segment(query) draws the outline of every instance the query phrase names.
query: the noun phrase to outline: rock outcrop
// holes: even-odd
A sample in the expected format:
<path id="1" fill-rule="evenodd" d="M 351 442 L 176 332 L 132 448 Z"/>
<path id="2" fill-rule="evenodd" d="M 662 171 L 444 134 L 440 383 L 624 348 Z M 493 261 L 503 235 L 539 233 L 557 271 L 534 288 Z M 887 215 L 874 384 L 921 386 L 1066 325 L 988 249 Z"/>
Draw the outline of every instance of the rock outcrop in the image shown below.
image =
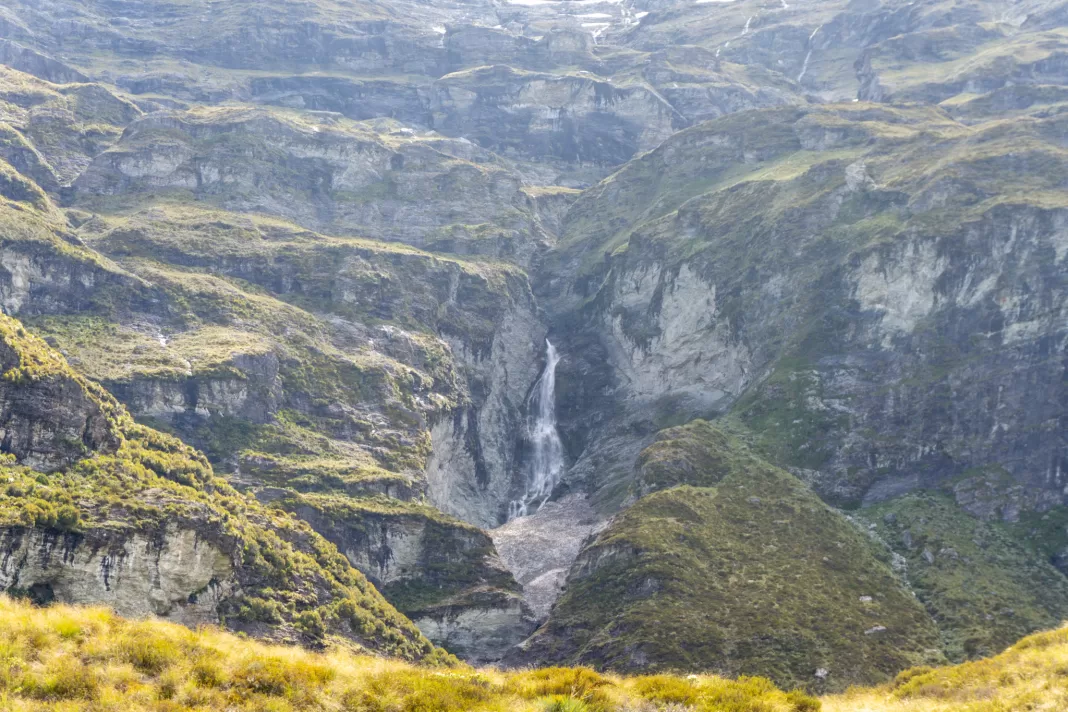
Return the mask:
<path id="1" fill-rule="evenodd" d="M 8 316 L 0 317 L 0 342 L 4 359 L 5 430 L 3 474 L 7 485 L 0 499 L 0 587 L 42 602 L 105 603 L 127 616 L 156 615 L 191 625 L 220 624 L 257 635 L 321 643 L 327 634 L 341 635 L 366 648 L 413 659 L 437 660 L 443 656 L 325 541 L 297 521 L 264 509 L 217 480 L 205 458 L 175 439 L 136 424 L 110 395 L 72 370 L 64 359 Z M 41 447 L 40 436 L 49 436 L 49 447 Z M 71 430 L 75 419 L 85 431 Z"/>
<path id="2" fill-rule="evenodd" d="M 122 441 L 116 422 L 117 408 L 82 382 L 69 376 L 59 358 L 47 349 L 19 347 L 18 340 L 27 336 L 21 325 L 6 320 L 2 325 L 4 339 L 0 343 L 0 368 L 3 372 L 0 387 L 0 449 L 14 456 L 21 464 L 46 472 L 69 466 L 91 453 L 114 453 Z"/>
<path id="3" fill-rule="evenodd" d="M 0 551 L 4 552 L 0 571 L 0 588 L 9 592 L 24 593 L 38 602 L 94 603 L 107 605 L 123 616 L 136 618 L 156 616 L 191 626 L 220 624 L 219 609 L 237 593 L 238 584 L 231 557 L 194 528 L 164 527 L 161 531 L 150 534 L 123 534 L 102 530 L 83 533 L 58 532 L 39 529 L 8 528 L 0 536 Z"/>
<path id="4" fill-rule="evenodd" d="M 502 564 L 488 535 L 477 528 L 450 518 L 428 506 L 401 503 L 384 498 L 357 500 L 328 495 L 309 494 L 290 496 L 279 490 L 262 490 L 255 496 L 294 513 L 339 549 L 399 610 L 410 618 L 429 639 L 470 661 L 495 662 L 533 630 L 533 618 L 519 596 L 519 589 L 511 573 Z"/>

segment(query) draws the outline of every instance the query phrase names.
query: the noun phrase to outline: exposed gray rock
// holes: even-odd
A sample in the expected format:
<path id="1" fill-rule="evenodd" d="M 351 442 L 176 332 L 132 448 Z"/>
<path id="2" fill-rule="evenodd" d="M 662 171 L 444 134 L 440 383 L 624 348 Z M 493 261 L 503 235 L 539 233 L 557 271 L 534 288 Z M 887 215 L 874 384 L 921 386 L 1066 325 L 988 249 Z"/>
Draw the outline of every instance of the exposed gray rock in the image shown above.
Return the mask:
<path id="1" fill-rule="evenodd" d="M 86 75 L 65 64 L 23 45 L 7 39 L 0 39 L 0 63 L 50 82 L 60 84 L 89 81 Z"/>
<path id="2" fill-rule="evenodd" d="M 432 106 L 435 128 L 446 134 L 468 136 L 483 146 L 506 156 L 548 157 L 575 162 L 588 162 L 612 165 L 622 163 L 638 152 L 656 146 L 675 130 L 686 125 L 686 120 L 649 87 L 640 86 L 616 87 L 610 82 L 592 75 L 557 75 L 523 72 L 504 66 L 492 66 L 446 75 L 435 84 Z"/>
<path id="3" fill-rule="evenodd" d="M 473 397 L 473 404 L 439 419 L 431 428 L 433 451 L 426 470 L 430 500 L 443 511 L 485 528 L 495 527 L 503 521 L 510 501 L 516 498 L 526 484 L 521 480 L 517 450 L 524 421 L 526 397 L 540 370 L 538 360 L 545 331 L 529 304 L 520 304 L 503 316 L 488 353 L 480 353 L 461 343 L 453 343 L 452 350 L 463 368 Z"/>
<path id="4" fill-rule="evenodd" d="M 105 605 L 112 607 L 119 615 L 137 618 L 155 616 L 192 626 L 219 623 L 218 605 L 235 593 L 238 587 L 230 557 L 191 528 L 174 527 L 149 535 L 93 530 L 85 534 L 64 534 L 33 529 L 8 529 L 0 533 L 0 589 L 25 591 L 46 603 L 53 599 L 67 603 Z"/>
<path id="5" fill-rule="evenodd" d="M 523 589 L 523 599 L 538 620 L 542 621 L 547 617 L 552 606 L 561 594 L 567 575 L 586 540 L 596 531 L 599 519 L 581 495 L 568 495 L 559 500 L 546 502 L 537 512 L 525 517 L 516 518 L 489 532 L 505 566 L 510 570 Z"/>
<path id="6" fill-rule="evenodd" d="M 313 496 L 282 498 L 281 505 L 301 518 L 332 543 L 402 611 L 412 619 L 428 639 L 471 661 L 484 662 L 498 661 L 507 649 L 523 640 L 533 628 L 533 618 L 517 591 L 516 583 L 500 561 L 488 536 L 476 528 L 449 520 L 418 507 L 400 508 L 372 504 L 368 507 L 334 507 Z M 267 490 L 256 496 L 269 499 L 276 495 Z"/>
<path id="7" fill-rule="evenodd" d="M 161 378 L 138 377 L 128 381 L 107 382 L 108 389 L 136 415 L 157 418 L 167 421 L 179 414 L 192 414 L 206 418 L 222 416 L 242 418 L 258 424 L 271 422 L 277 412 L 283 395 L 277 355 L 272 352 L 235 355 L 225 367 L 212 372 L 193 374 L 176 378 L 167 373 Z"/>
<path id="8" fill-rule="evenodd" d="M 101 401 L 87 394 L 84 384 L 58 373 L 36 374 L 37 364 L 23 363 L 24 354 L 14 349 L 5 341 L 0 341 L 0 367 L 6 375 L 0 382 L 0 449 L 15 456 L 21 464 L 47 472 L 69 465 L 92 452 L 115 452 L 121 443 L 121 437 L 111 419 L 114 414 L 106 410 Z"/>
<path id="9" fill-rule="evenodd" d="M 467 161 L 439 149 L 441 138 L 430 141 L 409 133 L 383 138 L 370 127 L 325 116 L 304 117 L 299 122 L 267 110 L 229 109 L 220 111 L 158 112 L 130 125 L 117 146 L 96 157 L 74 185 L 78 197 L 111 196 L 160 191 L 192 191 L 198 198 L 220 204 L 228 209 L 270 213 L 319 229 L 423 245 L 439 236 L 439 230 L 496 230 L 500 240 L 538 240 L 520 178 L 489 153 L 475 151 Z M 505 248 L 485 239 L 500 257 Z M 247 151 L 246 143 L 258 147 Z"/>
<path id="10" fill-rule="evenodd" d="M 533 632 L 534 622 L 519 594 L 504 594 L 495 591 L 487 594 L 474 594 L 453 605 L 445 604 L 434 610 L 412 615 L 413 621 L 425 636 L 467 660 L 482 664 L 500 661 L 516 644 Z"/>

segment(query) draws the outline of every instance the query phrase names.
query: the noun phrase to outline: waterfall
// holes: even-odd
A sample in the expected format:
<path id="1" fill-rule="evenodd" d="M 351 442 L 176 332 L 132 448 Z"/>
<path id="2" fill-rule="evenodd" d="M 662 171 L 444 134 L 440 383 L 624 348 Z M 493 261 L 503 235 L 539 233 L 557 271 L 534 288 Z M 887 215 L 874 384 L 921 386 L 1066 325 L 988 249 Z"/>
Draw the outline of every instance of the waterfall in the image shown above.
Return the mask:
<path id="1" fill-rule="evenodd" d="M 806 73 L 812 53 L 812 42 L 816 35 L 822 27 L 822 23 L 812 32 L 808 39 L 808 50 L 803 62 L 801 70 L 796 81 L 800 83 Z"/>
<path id="2" fill-rule="evenodd" d="M 545 366 L 529 397 L 527 405 L 528 413 L 527 430 L 531 448 L 530 466 L 524 495 L 518 500 L 511 501 L 509 509 L 509 520 L 536 512 L 547 499 L 558 482 L 564 468 L 563 448 L 556 425 L 555 406 L 555 371 L 560 358 L 552 344 L 546 339 L 546 361 Z"/>

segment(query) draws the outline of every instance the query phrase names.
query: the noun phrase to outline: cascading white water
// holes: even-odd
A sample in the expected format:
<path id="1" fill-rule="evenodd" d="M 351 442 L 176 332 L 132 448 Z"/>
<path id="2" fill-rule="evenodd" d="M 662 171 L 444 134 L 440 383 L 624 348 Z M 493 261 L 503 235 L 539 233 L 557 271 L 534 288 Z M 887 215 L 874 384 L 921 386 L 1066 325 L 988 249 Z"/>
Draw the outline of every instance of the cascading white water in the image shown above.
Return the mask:
<path id="1" fill-rule="evenodd" d="M 812 32 L 808 39 L 808 50 L 803 62 L 801 70 L 796 81 L 800 82 L 807 72 L 808 67 L 812 54 L 812 42 L 819 31 L 822 27 L 822 23 Z"/>
<path id="2" fill-rule="evenodd" d="M 525 492 L 521 499 L 511 501 L 509 509 L 509 520 L 536 512 L 548 498 L 558 482 L 564 467 L 563 448 L 556 425 L 555 406 L 555 371 L 560 358 L 550 341 L 546 340 L 546 365 L 528 400 L 528 435 L 531 447 L 530 465 Z"/>

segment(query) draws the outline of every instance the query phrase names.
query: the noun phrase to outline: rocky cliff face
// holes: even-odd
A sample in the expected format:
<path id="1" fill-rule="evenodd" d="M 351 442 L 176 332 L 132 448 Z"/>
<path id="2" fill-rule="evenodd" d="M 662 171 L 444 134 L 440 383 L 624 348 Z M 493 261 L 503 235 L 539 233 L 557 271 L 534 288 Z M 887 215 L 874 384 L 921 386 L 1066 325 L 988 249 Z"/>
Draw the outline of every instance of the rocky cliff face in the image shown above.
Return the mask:
<path id="1" fill-rule="evenodd" d="M 239 534 L 186 540 L 206 522 L 182 494 L 184 521 L 151 493 L 113 515 L 131 526 L 105 532 L 112 510 L 57 494 L 111 486 L 103 479 L 66 481 L 92 455 L 127 472 L 161 456 L 130 453 L 129 427 L 100 412 L 95 388 L 41 379 L 4 381 L 0 446 L 49 481 L 50 500 L 11 494 L 11 569 L 35 596 L 89 596 L 169 617 L 204 616 L 253 633 L 316 640 L 324 629 L 415 658 L 422 638 L 366 590 L 355 566 L 433 640 L 472 660 L 575 661 L 628 669 L 669 666 L 769 674 L 784 684 L 830 687 L 882 678 L 920 658 L 979 656 L 1061 615 L 1067 540 L 1065 410 L 1064 2 L 941 1 L 712 2 L 320 3 L 17 2 L 0 10 L 0 303 L 138 417 L 200 448 L 232 486 L 262 499 Z M 776 632 L 727 630 L 722 620 L 689 618 L 711 602 L 737 616 L 746 588 L 716 588 L 654 570 L 664 556 L 715 577 L 750 539 L 781 553 L 788 530 L 812 542 L 795 567 L 820 593 L 847 588 L 857 599 L 807 598 L 769 554 L 767 576 L 799 610 Z M 560 349 L 558 417 L 568 468 L 551 501 L 533 516 L 505 523 L 509 503 L 525 490 L 527 409 L 546 336 Z M 757 460 L 775 501 L 754 503 L 720 469 L 737 444 Z M 161 584 L 120 594 L 89 575 L 103 553 Z M 174 561 L 230 559 L 210 606 L 181 597 L 212 568 L 199 562 L 183 580 Z M 989 601 L 1019 600 L 1019 615 L 940 595 L 949 585 L 984 591 Z M 805 558 L 829 537 L 852 553 L 842 568 Z M 167 482 L 189 473 L 245 503 L 188 457 Z M 651 621 L 692 640 L 692 657 L 663 642 Z M 275 595 L 302 566 L 313 573 L 297 598 Z M 674 548 L 649 531 L 701 532 Z M 841 610 L 841 621 L 815 620 L 805 606 Z M 856 578 L 880 583 L 878 593 L 850 589 Z M 544 625 L 519 654 L 534 619 Z M 370 640 L 379 618 L 391 632 Z M 676 621 L 655 613 L 666 600 Z"/>
<path id="2" fill-rule="evenodd" d="M 81 383 L 64 376 L 50 353 L 42 352 L 41 358 L 6 342 L 0 345 L 0 366 L 3 370 L 4 384 L 0 391 L 0 446 L 23 464 L 46 472 L 70 465 L 88 453 L 97 452 L 114 453 L 122 440 L 113 421 L 114 413 L 107 403 L 85 389 Z"/>
<path id="3" fill-rule="evenodd" d="M 0 322 L 0 336 L 7 359 L 4 379 L 8 402 L 21 403 L 47 395 L 51 412 L 62 418 L 79 408 L 92 407 L 84 422 L 104 421 L 110 440 L 52 440 L 56 466 L 47 474 L 32 469 L 41 457 L 38 448 L 18 449 L 19 440 L 5 440 L 4 473 L 7 485 L 0 499 L 0 586 L 39 601 L 104 602 L 128 616 L 156 615 L 192 625 L 212 622 L 260 635 L 320 641 L 329 633 L 348 637 L 354 644 L 414 659 L 434 659 L 442 656 L 358 574 L 341 562 L 336 549 L 294 520 L 275 515 L 216 480 L 205 458 L 175 439 L 137 425 L 111 396 L 73 371 L 64 359 L 6 315 Z M 11 432 L 43 431 L 49 420 L 42 413 L 15 407 L 8 411 L 7 426 Z"/>
<path id="4" fill-rule="evenodd" d="M 194 529 L 177 528 L 150 536 L 143 534 L 126 535 L 95 531 L 88 534 L 51 532 L 47 530 L 14 528 L 6 530 L 0 538 L 4 562 L 0 574 L 0 584 L 6 592 L 24 592 L 38 602 L 98 602 L 108 605 L 121 615 L 129 617 L 157 616 L 192 626 L 220 623 L 219 609 L 237 593 L 238 584 L 230 557 Z"/>
<path id="5" fill-rule="evenodd" d="M 517 71 L 505 66 L 474 69 L 447 75 L 437 82 L 431 101 L 435 128 L 449 134 L 466 136 L 504 156 L 521 155 L 614 165 L 622 164 L 637 152 L 654 147 L 675 130 L 685 125 L 685 119 L 650 88 L 639 86 L 617 88 L 610 83 L 583 76 L 560 76 Z"/>
<path id="6" fill-rule="evenodd" d="M 382 497 L 363 501 L 312 494 L 289 496 L 278 490 L 262 490 L 255 496 L 266 502 L 275 499 L 275 505 L 292 512 L 340 549 L 354 567 L 360 571 L 431 639 L 466 659 L 478 662 L 495 662 L 533 630 L 532 614 L 523 604 L 514 578 L 501 562 L 488 535 L 477 528 L 451 520 L 426 505 L 402 504 Z"/>
<path id="7" fill-rule="evenodd" d="M 782 461 L 801 469 L 822 494 L 838 501 L 875 500 L 901 490 L 942 481 L 972 468 L 996 464 L 1051 495 L 1045 506 L 1061 503 L 1055 476 L 1065 446 L 1054 433 L 1061 418 L 1058 363 L 1043 355 L 1064 337 L 1056 323 L 1064 307 L 1056 265 L 1063 250 L 1060 207 L 1026 199 L 986 202 L 983 197 L 1010 180 L 1013 159 L 994 157 L 1002 138 L 982 134 L 961 140 L 945 133 L 940 147 L 973 182 L 965 186 L 936 167 L 906 176 L 881 174 L 878 159 L 860 148 L 871 114 L 851 108 L 855 123 L 829 127 L 813 114 L 782 114 L 782 144 L 749 146 L 729 121 L 685 133 L 625 170 L 590 203 L 579 202 L 569 218 L 576 254 L 600 238 L 615 254 L 577 274 L 568 298 L 591 296 L 581 308 L 604 348 L 615 387 L 605 409 L 623 404 L 647 422 L 724 411 L 730 407 Z M 660 212 L 642 215 L 612 236 L 593 220 L 602 202 L 621 199 L 670 162 L 673 176 L 702 174 L 710 158 L 753 166 L 753 180 L 736 179 L 693 198 L 667 189 L 645 201 Z M 1014 381 L 1022 371 L 1008 364 L 1028 364 L 1029 401 L 1050 404 L 1036 408 L 992 403 L 993 389 L 1024 393 L 1028 388 Z M 1044 295 L 1048 310 L 1013 312 L 1013 291 L 1023 282 Z M 814 145 L 840 152 L 831 163 L 791 165 L 786 157 Z M 967 414 L 947 419 L 945 405 L 963 398 L 977 403 Z M 703 145 L 711 150 L 691 163 L 679 149 Z M 945 225 L 948 204 L 956 204 L 958 224 Z M 1021 336 L 1031 322 L 1042 336 L 1037 342 Z M 1004 166 L 996 175 L 985 172 L 987 161 Z M 755 243 L 763 251 L 758 262 L 748 251 Z M 773 206 L 788 193 L 780 218 Z M 1059 181 L 1060 167 L 1040 178 Z M 663 205 L 670 199 L 679 207 L 665 215 Z M 805 210 L 796 208 L 797 193 L 805 195 Z M 921 118 L 898 114 L 906 125 Z M 590 419 L 577 408 L 576 422 Z M 757 217 L 755 203 L 767 206 Z"/>
<path id="8" fill-rule="evenodd" d="M 466 144 L 452 145 L 438 138 L 416 135 L 402 126 L 387 135 L 331 116 L 304 116 L 295 121 L 265 110 L 216 109 L 153 114 L 130 125 L 117 145 L 98 155 L 73 186 L 82 200 L 92 204 L 94 197 L 146 192 L 190 191 L 193 196 L 232 210 L 267 213 L 332 232 L 384 237 L 422 246 L 438 234 L 467 229 L 472 239 L 483 238 L 484 247 L 497 257 L 512 232 L 531 232 L 533 219 L 526 210 L 520 179 L 495 157 Z M 522 244 L 512 247 L 522 255 Z"/>
<path id="9" fill-rule="evenodd" d="M 544 328 L 528 305 L 524 306 L 504 315 L 488 352 L 478 353 L 458 344 L 453 352 L 458 354 L 468 376 L 470 391 L 481 395 L 478 409 L 466 407 L 440 417 L 431 429 L 432 451 L 426 470 L 430 500 L 442 510 L 488 529 L 502 522 L 507 513 L 508 503 L 522 492 L 524 484 L 519 477 L 519 453 L 527 395 L 540 370 L 537 345 L 544 340 Z"/>

